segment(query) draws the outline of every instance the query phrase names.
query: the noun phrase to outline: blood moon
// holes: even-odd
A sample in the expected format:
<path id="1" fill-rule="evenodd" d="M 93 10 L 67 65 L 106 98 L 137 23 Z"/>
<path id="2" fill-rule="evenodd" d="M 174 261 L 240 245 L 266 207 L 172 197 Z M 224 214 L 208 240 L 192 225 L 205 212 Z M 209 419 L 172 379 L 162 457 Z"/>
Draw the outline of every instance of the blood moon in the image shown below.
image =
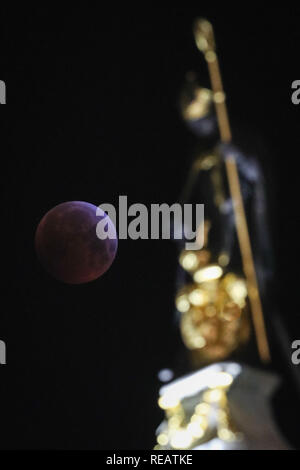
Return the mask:
<path id="1" fill-rule="evenodd" d="M 68 284 L 80 284 L 89 282 L 98 278 L 109 269 L 115 257 L 118 245 L 116 230 L 112 221 L 106 214 L 109 232 L 115 234 L 114 237 L 101 240 L 97 237 L 96 226 L 103 217 L 96 215 L 97 207 L 90 203 L 79 201 L 70 201 L 58 205 L 44 215 L 37 228 L 35 236 L 35 244 L 37 256 L 45 270 L 56 279 Z"/>

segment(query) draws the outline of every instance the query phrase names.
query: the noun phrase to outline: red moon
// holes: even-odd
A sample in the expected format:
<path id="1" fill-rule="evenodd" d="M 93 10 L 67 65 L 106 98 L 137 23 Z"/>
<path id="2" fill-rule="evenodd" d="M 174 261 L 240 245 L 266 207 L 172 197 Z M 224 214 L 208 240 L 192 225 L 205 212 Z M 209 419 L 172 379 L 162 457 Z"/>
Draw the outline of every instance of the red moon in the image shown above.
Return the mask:
<path id="1" fill-rule="evenodd" d="M 96 226 L 103 217 L 96 215 L 97 207 L 90 203 L 79 201 L 72 201 L 60 204 L 46 213 L 38 225 L 35 236 L 35 245 L 38 258 L 45 270 L 56 279 L 68 284 L 78 284 L 87 283 L 98 278 L 108 270 L 114 260 L 118 246 L 116 231 L 112 221 L 106 214 L 107 223 L 110 227 L 110 231 L 116 235 L 112 238 L 101 240 L 97 237 Z"/>

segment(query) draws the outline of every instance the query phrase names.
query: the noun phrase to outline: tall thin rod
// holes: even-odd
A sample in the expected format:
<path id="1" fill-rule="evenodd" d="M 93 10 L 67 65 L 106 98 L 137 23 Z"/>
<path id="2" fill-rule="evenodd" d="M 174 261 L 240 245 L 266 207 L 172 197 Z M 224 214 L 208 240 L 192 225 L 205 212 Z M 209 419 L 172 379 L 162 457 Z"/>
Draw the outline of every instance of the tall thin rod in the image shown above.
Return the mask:
<path id="1" fill-rule="evenodd" d="M 248 292 L 257 344 L 259 354 L 262 362 L 267 363 L 271 360 L 263 313 L 262 305 L 258 285 L 245 211 L 236 161 L 233 154 L 226 156 L 225 163 L 230 192 L 233 204 L 237 233 L 245 276 L 247 284 Z M 201 19 L 196 21 L 194 30 L 196 43 L 199 50 L 204 54 L 208 67 L 213 93 L 221 141 L 224 143 L 231 143 L 232 137 L 226 104 L 226 98 L 223 89 L 222 80 L 215 45 L 214 32 L 211 24 L 206 20 Z"/>

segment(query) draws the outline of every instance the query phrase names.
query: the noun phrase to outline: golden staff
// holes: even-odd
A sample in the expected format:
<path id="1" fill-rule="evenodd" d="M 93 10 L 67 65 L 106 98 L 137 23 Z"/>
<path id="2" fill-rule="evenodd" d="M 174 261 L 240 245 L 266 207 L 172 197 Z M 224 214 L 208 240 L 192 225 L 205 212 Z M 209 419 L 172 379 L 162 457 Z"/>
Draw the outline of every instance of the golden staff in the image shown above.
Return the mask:
<path id="1" fill-rule="evenodd" d="M 245 276 L 246 276 L 247 285 L 258 349 L 262 362 L 267 363 L 271 361 L 262 307 L 253 257 L 247 223 L 236 161 L 233 154 L 226 156 L 225 163 L 230 192 L 233 204 L 237 233 Z M 226 98 L 224 92 L 215 45 L 214 34 L 211 23 L 204 19 L 200 19 L 195 22 L 194 33 L 197 47 L 203 53 L 207 63 L 209 71 L 221 140 L 224 143 L 229 143 L 232 139 L 226 104 Z"/>

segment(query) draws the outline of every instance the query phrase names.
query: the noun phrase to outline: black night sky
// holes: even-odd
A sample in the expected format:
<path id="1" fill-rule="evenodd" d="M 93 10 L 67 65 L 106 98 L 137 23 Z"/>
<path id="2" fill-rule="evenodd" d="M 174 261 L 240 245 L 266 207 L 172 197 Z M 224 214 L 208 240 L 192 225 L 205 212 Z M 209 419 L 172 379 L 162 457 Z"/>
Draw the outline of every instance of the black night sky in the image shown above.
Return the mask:
<path id="1" fill-rule="evenodd" d="M 299 186 L 300 108 L 291 103 L 291 82 L 300 78 L 299 53 L 300 48 L 299 13 L 291 8 L 241 7 L 233 13 L 220 11 L 217 2 L 209 8 L 201 1 L 198 8 L 116 8 L 110 11 L 101 6 L 60 8 L 48 7 L 1 12 L 1 40 L 0 79 L 6 81 L 8 106 L 1 111 L 2 229 L 0 338 L 7 343 L 7 365 L 0 368 L 0 449 L 149 449 L 153 447 L 155 430 L 162 417 L 157 405 L 158 382 L 157 373 L 163 367 L 176 367 L 180 342 L 173 311 L 176 268 L 176 247 L 169 241 L 121 240 L 114 265 L 102 278 L 88 285 L 70 286 L 55 281 L 40 266 L 34 251 L 34 234 L 41 217 L 54 206 L 64 201 L 81 200 L 98 205 L 104 202 L 117 203 L 119 195 L 127 195 L 129 203 L 176 203 L 188 171 L 195 139 L 182 122 L 178 108 L 178 97 L 187 71 L 195 70 L 205 86 L 209 85 L 206 67 L 194 44 L 191 25 L 197 16 L 206 16 L 214 24 L 233 131 L 236 124 L 246 132 L 250 148 L 257 138 L 263 141 L 265 151 L 261 163 L 265 171 L 270 223 L 276 262 L 274 298 L 291 340 L 300 339 L 300 313 L 297 305 L 299 252 L 297 192 Z M 300 404 L 290 385 L 290 401 L 283 400 L 284 429 L 294 430 L 293 412 Z M 285 359 L 278 359 L 282 369 Z"/>

